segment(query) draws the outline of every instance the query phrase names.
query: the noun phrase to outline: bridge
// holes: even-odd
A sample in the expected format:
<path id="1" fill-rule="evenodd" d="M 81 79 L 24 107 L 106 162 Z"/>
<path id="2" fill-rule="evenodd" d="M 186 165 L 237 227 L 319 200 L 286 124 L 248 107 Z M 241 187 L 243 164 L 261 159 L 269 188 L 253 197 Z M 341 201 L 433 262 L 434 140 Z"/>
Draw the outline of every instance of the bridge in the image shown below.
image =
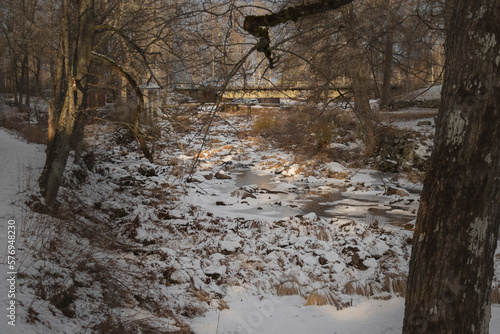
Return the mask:
<path id="1" fill-rule="evenodd" d="M 223 92 L 222 97 L 225 100 L 240 99 L 257 99 L 262 102 L 277 101 L 279 104 L 279 99 L 298 99 L 303 100 L 318 96 L 324 97 L 326 92 L 314 87 L 246 87 L 242 88 L 238 87 L 229 87 Z M 219 96 L 220 92 L 218 88 L 208 87 L 199 87 L 197 88 L 176 88 L 175 91 L 182 94 L 186 95 L 198 100 L 202 100 L 208 102 L 213 102 Z M 328 98 L 336 98 L 343 94 L 349 94 L 349 87 L 344 87 L 339 89 L 328 89 Z"/>
<path id="2" fill-rule="evenodd" d="M 286 88 L 262 87 L 251 88 L 229 88 L 224 91 L 223 98 L 228 99 L 254 98 L 261 99 L 307 99 L 311 97 L 315 94 L 319 95 L 319 90 L 314 88 L 306 87 L 288 87 Z M 328 98 L 336 98 L 340 95 L 339 90 L 328 89 Z M 340 90 L 342 94 L 347 94 L 347 88 Z M 323 97 L 325 95 L 324 91 L 320 93 Z"/>

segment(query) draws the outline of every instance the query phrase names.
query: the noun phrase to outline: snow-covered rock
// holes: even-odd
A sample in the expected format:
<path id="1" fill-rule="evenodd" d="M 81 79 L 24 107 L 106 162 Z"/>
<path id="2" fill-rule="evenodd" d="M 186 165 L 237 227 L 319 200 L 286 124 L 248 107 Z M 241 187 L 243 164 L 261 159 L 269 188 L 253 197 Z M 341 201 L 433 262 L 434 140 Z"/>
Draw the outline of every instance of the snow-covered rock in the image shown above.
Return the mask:
<path id="1" fill-rule="evenodd" d="M 368 246 L 367 250 L 370 255 L 377 257 L 379 257 L 383 255 L 390 249 L 389 247 L 384 241 L 380 240 L 375 240 Z"/>
<path id="2" fill-rule="evenodd" d="M 309 183 L 318 183 L 320 180 L 313 176 L 308 176 L 310 177 L 307 177 L 306 181 Z"/>
<path id="3" fill-rule="evenodd" d="M 329 263 L 340 262 L 342 261 L 341 258 L 336 251 L 332 251 L 325 253 L 322 257 Z"/>
<path id="4" fill-rule="evenodd" d="M 315 212 L 311 212 L 305 215 L 303 215 L 303 218 L 307 220 L 312 220 L 314 221 L 318 219 L 318 217 Z"/>
<path id="5" fill-rule="evenodd" d="M 189 282 L 190 281 L 190 277 L 185 271 L 181 270 L 175 270 L 170 276 L 170 281 L 180 284 Z"/>
<path id="6" fill-rule="evenodd" d="M 292 177 L 297 175 L 300 167 L 300 165 L 296 164 L 292 164 L 288 169 L 284 170 L 281 174 L 286 177 Z"/>
<path id="7" fill-rule="evenodd" d="M 241 248 L 241 245 L 239 241 L 220 241 L 219 244 L 219 248 L 221 252 L 229 253 L 233 253 L 235 252 Z"/>
<path id="8" fill-rule="evenodd" d="M 369 268 L 374 268 L 378 266 L 378 263 L 376 259 L 372 258 L 367 258 L 369 259 L 365 259 L 363 262 L 364 265 Z"/>

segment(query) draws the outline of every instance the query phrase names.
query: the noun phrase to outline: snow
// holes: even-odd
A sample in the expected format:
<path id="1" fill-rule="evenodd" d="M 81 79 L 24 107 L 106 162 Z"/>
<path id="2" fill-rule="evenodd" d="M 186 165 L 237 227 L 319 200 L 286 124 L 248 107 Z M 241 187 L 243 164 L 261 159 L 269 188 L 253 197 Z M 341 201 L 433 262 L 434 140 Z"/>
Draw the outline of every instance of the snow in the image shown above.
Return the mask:
<path id="1" fill-rule="evenodd" d="M 398 98 L 399 100 L 406 101 L 414 100 L 419 101 L 432 101 L 439 100 L 441 99 L 441 95 L 442 85 L 436 85 L 428 88 L 425 88 L 411 92 L 407 94 L 402 97 Z"/>
<path id="2" fill-rule="evenodd" d="M 278 297 L 270 295 L 256 297 L 243 294 L 230 301 L 231 309 L 219 311 L 213 310 L 206 313 L 204 317 L 194 319 L 190 325 L 197 334 L 265 334 L 288 333 L 294 334 L 311 333 L 366 334 L 401 333 L 404 313 L 404 298 L 395 298 L 386 301 L 380 300 L 365 300 L 354 306 L 339 311 L 333 306 L 304 306 L 305 300 L 299 296 Z M 490 333 L 500 333 L 500 308 L 493 307 L 493 315 L 490 325 Z"/>
<path id="3" fill-rule="evenodd" d="M 1 156 L 0 163 L 0 182 L 1 186 L 0 197 L 0 223 L 1 229 L 0 234 L 1 254 L 3 254 L 0 272 L 0 302 L 1 308 L 0 317 L 0 333 L 34 333 L 34 328 L 26 323 L 26 305 L 32 300 L 21 295 L 19 283 L 17 275 L 11 275 L 7 272 L 16 272 L 17 270 L 10 270 L 7 265 L 7 232 L 9 220 L 14 220 L 16 229 L 16 269 L 22 264 L 21 259 L 22 240 L 21 231 L 25 229 L 24 222 L 25 212 L 16 204 L 19 193 L 32 184 L 32 180 L 39 174 L 44 158 L 43 147 L 39 145 L 28 144 L 24 142 L 5 130 L 0 128 L 0 152 Z M 7 318 L 7 307 L 14 298 L 9 298 L 9 292 L 10 286 L 6 280 L 12 276 L 16 278 L 15 304 L 16 308 L 15 318 Z M 15 328 L 7 323 L 15 319 Z"/>
<path id="4" fill-rule="evenodd" d="M 191 325 L 197 334 L 244 334 L 309 333 L 368 334 L 389 333 L 401 333 L 404 310 L 404 299 L 398 298 L 387 301 L 368 300 L 351 307 L 338 311 L 334 306 L 304 306 L 304 299 L 299 296 L 276 297 L 272 296 L 263 296 L 259 297 L 244 297 L 231 303 L 231 309 L 220 311 L 209 311 L 204 318 L 195 319 Z"/>
<path id="5" fill-rule="evenodd" d="M 110 221 L 131 235 L 126 241 L 131 250 L 122 252 L 99 249 L 88 257 L 88 267 L 111 264 L 119 271 L 108 280 L 117 280 L 129 289 L 133 297 L 115 310 L 124 317 L 155 320 L 163 328 L 176 328 L 173 319 L 155 314 L 143 304 L 148 297 L 167 314 L 172 312 L 199 334 L 301 333 L 401 333 L 405 301 L 395 293 L 386 291 L 372 297 L 345 293 L 345 287 L 352 281 L 362 287 L 371 282 L 381 285 L 387 274 L 403 275 L 407 273 L 411 246 L 407 243 L 413 232 L 400 229 L 393 221 L 401 218 L 412 227 L 414 223 L 421 185 L 402 180 L 393 181 L 392 176 L 367 169 L 351 169 L 338 162 L 331 162 L 310 168 L 295 162 L 293 156 L 270 147 L 258 149 L 249 141 L 235 139 L 232 130 L 238 125 L 221 122 L 216 128 L 214 146 L 206 149 L 201 169 L 191 176 L 191 182 L 183 183 L 187 175 L 175 177 L 170 174 L 173 168 L 187 168 L 193 159 L 193 154 L 202 144 L 193 139 L 194 147 L 182 151 L 169 148 L 159 161 L 178 161 L 175 166 L 151 164 L 133 152 L 122 154 L 123 148 L 112 148 L 102 154 L 108 158 L 97 162 L 96 173 L 90 173 L 86 182 L 64 190 L 70 200 L 72 194 L 94 212 L 99 222 Z M 2 155 L 0 181 L 4 187 L 1 193 L 0 217 L 5 222 L 12 217 L 22 222 L 22 209 L 13 203 L 25 194 L 20 194 L 37 176 L 43 163 L 43 147 L 24 143 L 0 129 L 0 151 Z M 80 333 L 94 316 L 91 309 L 101 305 L 94 302 L 102 297 L 102 281 L 81 291 L 77 319 L 66 318 L 46 301 L 35 299 L 32 289 L 23 286 L 18 333 Z M 341 302 L 352 306 L 341 309 L 331 305 L 305 306 L 306 297 L 316 290 L 330 291 Z M 76 281 L 90 284 L 85 271 L 72 272 L 67 268 L 51 263 L 67 279 L 66 284 L 71 285 Z M 299 295 L 276 297 L 277 286 L 288 282 L 299 290 Z M 492 308 L 491 333 L 500 333 L 500 307 Z M 32 302 L 42 322 L 26 324 L 27 308 Z M 387 184 L 409 192 L 406 198 L 385 195 Z M 46 266 L 45 260 L 30 258 L 31 273 Z M 88 240 L 75 240 L 74 236 L 67 240 L 71 247 L 87 247 Z M 5 322 L 0 318 L 0 333 L 15 333 Z M 230 179 L 205 178 L 222 170 Z M 1 288 L 1 303 L 5 306 L 7 293 L 5 283 Z M 100 145 L 107 140 L 98 135 L 93 139 Z M 1 243 L 5 245 L 5 232 L 1 232 Z M 6 279 L 2 265 L 2 281 Z M 374 298 L 391 297 L 387 301 Z M 154 168 L 154 175 L 145 169 Z M 75 219 L 87 219 L 75 214 Z"/>
<path id="6" fill-rule="evenodd" d="M 219 243 L 219 247 L 221 251 L 232 253 L 236 252 L 241 246 L 240 242 L 234 241 L 222 241 Z"/>
<path id="7" fill-rule="evenodd" d="M 429 88 L 425 88 L 420 90 L 418 90 L 412 93 L 415 97 L 417 95 L 416 100 L 421 101 L 438 100 L 442 97 L 441 96 L 442 85 L 436 85 Z"/>

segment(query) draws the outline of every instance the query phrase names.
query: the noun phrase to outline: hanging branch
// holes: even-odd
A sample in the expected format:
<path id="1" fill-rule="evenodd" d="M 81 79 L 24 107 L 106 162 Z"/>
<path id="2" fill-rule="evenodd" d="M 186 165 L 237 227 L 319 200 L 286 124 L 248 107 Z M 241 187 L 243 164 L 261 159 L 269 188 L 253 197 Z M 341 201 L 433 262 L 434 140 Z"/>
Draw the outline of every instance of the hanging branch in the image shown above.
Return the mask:
<path id="1" fill-rule="evenodd" d="M 147 146 L 145 139 L 140 130 L 139 123 L 140 114 L 144 111 L 144 97 L 142 92 L 136 81 L 135 81 L 131 75 L 112 59 L 106 56 L 93 51 L 91 55 L 103 61 L 114 68 L 119 74 L 123 76 L 132 87 L 136 93 L 138 104 L 132 128 L 133 135 L 139 143 L 140 148 L 147 159 L 151 162 L 153 162 L 153 156 L 151 152 Z"/>
<path id="2" fill-rule="evenodd" d="M 268 28 L 291 21 L 296 22 L 298 19 L 317 14 L 336 9 L 354 1 L 352 0 L 323 0 L 313 3 L 289 7 L 272 14 L 258 16 L 250 15 L 245 17 L 243 29 L 258 39 L 256 46 L 257 51 L 263 52 L 269 62 L 269 68 L 274 68 L 272 54 L 270 48 L 270 40 Z"/>

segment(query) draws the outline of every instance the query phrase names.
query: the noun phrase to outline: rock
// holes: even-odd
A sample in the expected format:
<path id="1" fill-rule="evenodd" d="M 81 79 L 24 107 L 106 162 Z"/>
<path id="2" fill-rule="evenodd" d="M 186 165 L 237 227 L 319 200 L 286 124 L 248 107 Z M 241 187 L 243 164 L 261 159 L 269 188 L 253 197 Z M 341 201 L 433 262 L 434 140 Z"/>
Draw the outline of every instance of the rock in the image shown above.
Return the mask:
<path id="1" fill-rule="evenodd" d="M 368 249 L 368 253 L 374 257 L 380 257 L 384 255 L 390 248 L 389 247 L 384 241 L 380 240 L 375 240 L 375 241 L 371 243 Z"/>
<path id="2" fill-rule="evenodd" d="M 341 259 L 339 255 L 334 251 L 330 251 L 322 256 L 325 260 L 326 261 L 330 263 L 339 262 L 341 262 Z"/>
<path id="3" fill-rule="evenodd" d="M 292 177 L 299 173 L 300 165 L 296 164 L 294 164 L 287 169 L 283 171 L 282 171 L 281 175 L 283 175 L 286 177 Z"/>
<path id="4" fill-rule="evenodd" d="M 120 186 L 134 186 L 137 182 L 138 181 L 131 176 L 123 176 L 125 177 L 120 178 L 117 183 Z"/>
<path id="5" fill-rule="evenodd" d="M 363 261 L 363 265 L 364 265 L 369 268 L 374 268 L 378 266 L 378 263 L 376 259 L 372 258 L 368 258 Z"/>
<path id="6" fill-rule="evenodd" d="M 239 242 L 235 241 L 220 241 L 219 246 L 220 250 L 222 254 L 227 254 L 236 252 L 237 250 L 241 248 L 241 244 Z"/>
<path id="7" fill-rule="evenodd" d="M 140 174 L 147 177 L 157 176 L 156 172 L 154 168 L 155 167 L 144 165 L 146 164 L 141 164 L 137 171 Z"/>
<path id="8" fill-rule="evenodd" d="M 280 182 L 272 191 L 282 192 L 283 193 L 292 192 L 296 192 L 298 191 L 298 187 L 296 185 L 289 183 L 284 182 Z"/>
<path id="9" fill-rule="evenodd" d="M 213 265 L 206 267 L 204 270 L 205 275 L 215 280 L 217 280 L 221 277 L 224 277 L 226 274 L 227 269 L 226 266 L 214 266 Z"/>
<path id="10" fill-rule="evenodd" d="M 256 199 L 257 197 L 253 194 L 246 192 L 242 195 L 241 199 L 242 198 L 243 200 L 249 198 Z"/>
<path id="11" fill-rule="evenodd" d="M 205 179 L 203 176 L 195 174 L 190 177 L 189 176 L 186 180 L 186 182 L 191 183 L 202 183 L 206 180 Z"/>
<path id="12" fill-rule="evenodd" d="M 185 272 L 181 270 L 175 270 L 170 276 L 169 280 L 174 283 L 180 284 L 189 282 L 190 280 L 190 279 L 189 275 Z"/>
<path id="13" fill-rule="evenodd" d="M 369 268 L 362 262 L 364 262 L 361 258 L 358 253 L 356 253 L 352 255 L 351 259 L 351 263 L 348 264 L 351 265 L 360 270 L 366 270 Z"/>
<path id="14" fill-rule="evenodd" d="M 218 171 L 215 175 L 214 177 L 219 180 L 230 179 L 232 179 L 231 176 L 227 175 L 224 171 Z"/>
<path id="15" fill-rule="evenodd" d="M 345 263 L 341 262 L 339 263 L 335 263 L 332 265 L 332 269 L 334 273 L 342 273 L 346 267 Z"/>
<path id="16" fill-rule="evenodd" d="M 313 176 L 308 176 L 310 177 L 307 177 L 306 181 L 309 183 L 316 183 L 320 181 L 315 177 Z"/>
<path id="17" fill-rule="evenodd" d="M 386 195 L 389 196 L 397 195 L 401 197 L 406 197 L 411 195 L 406 191 L 406 190 L 398 188 L 392 187 L 388 187 L 386 191 Z"/>
<path id="18" fill-rule="evenodd" d="M 256 199 L 257 197 L 253 194 L 242 188 L 236 190 L 231 193 L 231 196 L 243 199 L 251 198 Z"/>
<path id="19" fill-rule="evenodd" d="M 307 214 L 302 216 L 303 219 L 315 221 L 319 219 L 318 218 L 316 214 L 317 213 L 311 212 Z"/>

